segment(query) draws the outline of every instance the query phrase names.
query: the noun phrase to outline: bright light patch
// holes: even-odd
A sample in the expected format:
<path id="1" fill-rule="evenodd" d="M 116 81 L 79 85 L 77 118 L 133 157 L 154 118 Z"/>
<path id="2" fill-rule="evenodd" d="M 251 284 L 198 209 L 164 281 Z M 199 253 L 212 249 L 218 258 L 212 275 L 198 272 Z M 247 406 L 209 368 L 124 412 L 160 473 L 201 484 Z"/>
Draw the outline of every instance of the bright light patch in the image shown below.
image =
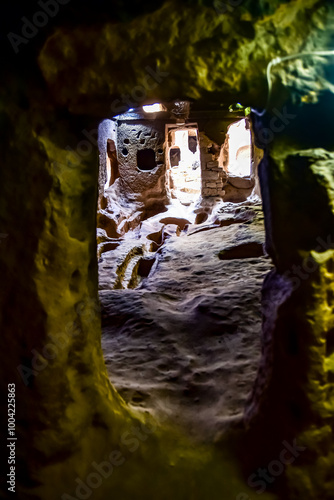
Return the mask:
<path id="1" fill-rule="evenodd" d="M 229 161 L 228 170 L 230 175 L 241 177 L 247 177 L 251 175 L 251 135 L 250 130 L 246 128 L 247 121 L 243 119 L 238 122 L 231 125 L 228 130 L 229 142 Z"/>
<path id="2" fill-rule="evenodd" d="M 199 198 L 201 191 L 201 178 L 200 151 L 198 143 L 198 130 L 194 128 L 186 128 L 172 131 L 171 135 L 172 139 L 171 146 L 169 150 L 169 159 L 171 167 L 172 190 L 175 198 L 181 201 L 189 204 L 194 202 Z M 177 155 L 176 159 L 171 157 L 171 152 Z"/>
<path id="3" fill-rule="evenodd" d="M 143 110 L 147 113 L 154 113 L 162 111 L 165 111 L 165 107 L 162 104 L 158 103 L 154 103 L 156 104 L 148 105 L 143 106 Z"/>
<path id="4" fill-rule="evenodd" d="M 189 129 L 182 129 L 175 131 L 175 146 L 179 147 L 181 151 L 181 160 L 179 164 L 185 171 L 193 165 L 195 161 L 199 162 L 200 159 L 198 147 L 195 154 L 190 151 L 188 145 Z M 192 135 L 197 138 L 196 131 L 192 130 Z M 200 175 L 199 178 L 200 180 Z"/>

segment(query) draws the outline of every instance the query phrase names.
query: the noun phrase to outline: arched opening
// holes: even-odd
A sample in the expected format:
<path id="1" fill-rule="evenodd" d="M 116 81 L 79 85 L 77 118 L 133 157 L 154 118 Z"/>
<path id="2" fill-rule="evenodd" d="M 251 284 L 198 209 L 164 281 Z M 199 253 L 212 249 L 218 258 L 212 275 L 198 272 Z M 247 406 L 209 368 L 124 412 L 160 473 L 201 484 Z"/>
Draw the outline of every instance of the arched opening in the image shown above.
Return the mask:
<path id="1" fill-rule="evenodd" d="M 251 139 L 251 134 L 249 122 L 246 118 L 230 125 L 228 129 L 228 172 L 230 176 L 239 177 L 251 177 L 252 148 Z"/>
<path id="2" fill-rule="evenodd" d="M 107 179 L 105 185 L 105 189 L 111 186 L 119 176 L 118 165 L 116 146 L 115 141 L 111 139 L 107 139 L 107 157 L 106 161 Z"/>

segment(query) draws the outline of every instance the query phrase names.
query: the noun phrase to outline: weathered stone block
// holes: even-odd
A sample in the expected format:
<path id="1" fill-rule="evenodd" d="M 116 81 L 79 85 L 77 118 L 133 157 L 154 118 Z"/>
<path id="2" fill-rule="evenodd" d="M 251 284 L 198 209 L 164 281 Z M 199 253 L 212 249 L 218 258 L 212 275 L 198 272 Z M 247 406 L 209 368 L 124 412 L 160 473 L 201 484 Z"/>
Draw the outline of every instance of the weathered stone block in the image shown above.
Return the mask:
<path id="1" fill-rule="evenodd" d="M 204 181 L 207 180 L 214 181 L 218 180 L 218 174 L 217 172 L 209 171 L 206 170 L 202 172 L 202 178 Z"/>
<path id="2" fill-rule="evenodd" d="M 207 168 L 214 169 L 212 168 L 217 168 L 218 166 L 218 161 L 208 161 L 206 164 Z"/>
<path id="3" fill-rule="evenodd" d="M 212 156 L 211 154 L 203 153 L 201 151 L 201 160 L 204 164 L 205 163 L 212 161 Z"/>

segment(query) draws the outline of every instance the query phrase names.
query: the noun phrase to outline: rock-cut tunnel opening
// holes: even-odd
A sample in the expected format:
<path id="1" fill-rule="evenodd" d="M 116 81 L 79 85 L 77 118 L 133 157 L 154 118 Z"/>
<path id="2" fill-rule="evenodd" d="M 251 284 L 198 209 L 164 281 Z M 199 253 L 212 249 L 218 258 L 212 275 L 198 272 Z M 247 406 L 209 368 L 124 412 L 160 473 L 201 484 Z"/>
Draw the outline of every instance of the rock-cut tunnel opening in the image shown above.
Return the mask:
<path id="1" fill-rule="evenodd" d="M 263 279 L 272 266 L 264 254 L 264 226 L 257 172 L 258 163 L 262 157 L 253 140 L 251 120 L 239 113 L 224 110 L 213 116 L 209 109 L 192 109 L 190 102 L 182 105 L 189 110 L 182 119 L 174 115 L 175 102 L 165 102 L 134 109 L 104 121 L 99 125 L 100 173 L 97 238 L 98 242 L 100 299 L 103 306 L 103 350 L 111 380 L 120 394 L 131 406 L 162 416 L 168 415 L 181 425 L 188 424 L 194 433 L 213 436 L 228 420 L 235 421 L 242 418 L 244 404 L 254 382 L 260 354 L 260 333 L 261 329 L 260 292 Z M 110 140 L 116 146 L 114 183 L 110 183 L 107 162 Z"/>

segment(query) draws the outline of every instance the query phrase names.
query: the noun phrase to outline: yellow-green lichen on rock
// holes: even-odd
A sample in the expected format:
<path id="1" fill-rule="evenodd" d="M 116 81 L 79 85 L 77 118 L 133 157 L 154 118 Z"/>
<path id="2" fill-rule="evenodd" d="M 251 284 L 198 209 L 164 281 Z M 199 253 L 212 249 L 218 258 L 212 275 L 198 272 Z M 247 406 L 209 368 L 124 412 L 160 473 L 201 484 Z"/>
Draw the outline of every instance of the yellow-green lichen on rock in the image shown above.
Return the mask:
<path id="1" fill-rule="evenodd" d="M 210 94 L 226 104 L 226 99 L 234 99 L 264 107 L 267 86 L 266 69 L 270 61 L 276 57 L 307 50 L 331 48 L 329 28 L 334 11 L 328 3 L 320 0 L 297 1 L 281 4 L 273 14 L 259 19 L 247 16 L 248 21 L 240 19 L 240 13 L 247 10 L 242 5 L 223 13 L 211 7 L 193 7 L 183 3 L 167 2 L 157 11 L 134 20 L 127 24 L 106 24 L 83 29 L 79 27 L 71 31 L 59 29 L 49 38 L 39 57 L 40 67 L 58 102 L 68 105 L 73 112 L 84 113 L 88 110 L 106 116 L 113 114 L 110 105 L 124 93 L 137 103 L 158 98 L 167 101 L 177 97 L 204 101 Z M 314 79 L 322 66 L 320 66 L 305 77 Z M 278 69 L 285 74 L 286 65 Z"/>

